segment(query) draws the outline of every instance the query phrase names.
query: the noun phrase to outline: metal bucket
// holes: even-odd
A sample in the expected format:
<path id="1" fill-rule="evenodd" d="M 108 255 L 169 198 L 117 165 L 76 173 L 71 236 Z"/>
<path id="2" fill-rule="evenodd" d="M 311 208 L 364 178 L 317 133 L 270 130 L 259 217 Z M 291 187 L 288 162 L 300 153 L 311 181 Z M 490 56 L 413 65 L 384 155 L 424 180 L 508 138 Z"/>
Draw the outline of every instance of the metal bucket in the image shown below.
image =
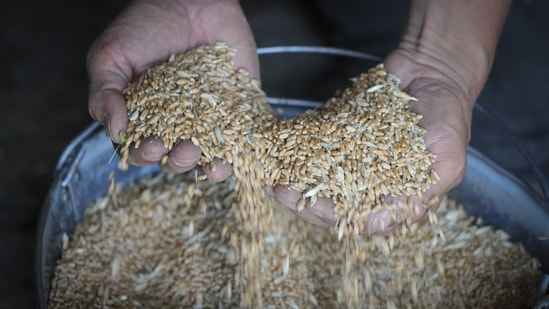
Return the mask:
<path id="1" fill-rule="evenodd" d="M 35 276 L 38 308 L 47 308 L 48 295 L 57 260 L 60 258 L 64 239 L 71 234 L 88 206 L 98 198 L 105 195 L 108 188 L 110 171 L 114 171 L 118 182 L 126 184 L 133 180 L 160 171 L 157 166 L 139 168 L 131 167 L 127 172 L 117 170 L 118 158 L 111 159 L 114 151 L 111 141 L 97 124 L 93 124 L 70 143 L 62 155 L 56 167 L 54 179 L 40 215 L 35 252 Z M 474 216 L 482 217 L 486 223 L 504 230 L 511 236 L 511 240 L 521 242 L 529 253 L 540 260 L 543 272 L 549 273 L 549 243 L 544 237 L 549 237 L 549 204 L 542 194 L 495 163 L 473 148 L 469 146 L 466 172 L 463 182 L 449 193 L 450 197 L 463 204 L 467 212 Z M 378 57 L 332 48 L 304 47 L 276 47 L 272 48 L 259 49 L 260 54 L 276 54 L 289 52 L 330 54 L 361 60 L 380 61 Z M 321 103 L 301 100 L 269 98 L 269 102 L 276 108 L 279 107 L 284 111 L 284 115 L 289 117 L 310 108 L 320 107 Z M 549 308 L 549 300 L 545 299 L 548 292 L 549 278 L 546 274 L 540 285 L 538 293 L 539 301 L 536 308 Z M 486 113 L 482 106 L 478 106 L 475 112 Z M 544 180 L 540 178 L 542 189 L 546 188 Z"/>

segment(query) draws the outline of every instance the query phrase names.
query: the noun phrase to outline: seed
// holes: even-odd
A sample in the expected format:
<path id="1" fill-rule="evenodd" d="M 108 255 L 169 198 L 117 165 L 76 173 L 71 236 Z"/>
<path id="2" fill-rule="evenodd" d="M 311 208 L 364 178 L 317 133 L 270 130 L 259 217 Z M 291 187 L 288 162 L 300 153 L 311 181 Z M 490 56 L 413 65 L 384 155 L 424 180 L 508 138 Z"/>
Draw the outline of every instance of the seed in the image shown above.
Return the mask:
<path id="1" fill-rule="evenodd" d="M 205 165 L 218 158 L 233 165 L 234 177 L 222 183 L 208 183 L 196 172 L 183 175 L 160 174 L 141 179 L 122 190 L 117 187 L 112 176 L 109 196 L 90 206 L 65 248 L 56 270 L 50 301 L 51 307 L 87 307 L 90 303 L 126 307 L 312 307 L 358 307 L 367 303 L 372 307 L 449 307 L 461 302 L 464 307 L 496 307 L 526 304 L 537 280 L 534 261 L 500 232 L 478 229 L 455 203 L 443 199 L 438 220 L 428 211 L 430 224 L 422 228 L 404 226 L 393 235 L 360 236 L 368 228 L 363 224 L 371 214 L 386 211 L 396 220 L 439 201 L 433 200 L 417 206 L 407 198 L 400 215 L 384 202 L 386 196 L 419 196 L 438 180 L 438 175 L 429 169 L 435 159 L 423 142 L 424 130 L 417 125 L 421 117 L 411 112 L 411 103 L 417 100 L 400 91 L 398 78 L 386 73 L 382 64 L 353 79 L 353 85 L 327 101 L 326 106 L 285 120 L 275 118 L 257 81 L 250 80 L 248 72 L 234 68 L 232 58 L 236 51 L 221 43 L 197 48 L 183 55 L 172 55 L 168 62 L 152 68 L 124 90 L 130 122 L 122 140 L 120 168 L 126 170 L 130 147 L 145 137 L 158 137 L 169 150 L 180 140 L 189 140 L 203 151 L 198 165 Z M 263 186 L 285 185 L 304 192 L 297 209 L 306 209 L 320 196 L 334 200 L 337 223 L 333 229 L 323 229 L 296 219 L 283 207 L 265 194 Z M 481 288 L 481 297 L 455 298 Z M 477 248 L 484 258 L 480 259 L 470 252 Z M 487 271 L 487 255 L 493 267 Z M 117 295 L 126 295 L 124 305 Z M 513 286 L 501 285 L 506 282 L 516 282 Z"/>

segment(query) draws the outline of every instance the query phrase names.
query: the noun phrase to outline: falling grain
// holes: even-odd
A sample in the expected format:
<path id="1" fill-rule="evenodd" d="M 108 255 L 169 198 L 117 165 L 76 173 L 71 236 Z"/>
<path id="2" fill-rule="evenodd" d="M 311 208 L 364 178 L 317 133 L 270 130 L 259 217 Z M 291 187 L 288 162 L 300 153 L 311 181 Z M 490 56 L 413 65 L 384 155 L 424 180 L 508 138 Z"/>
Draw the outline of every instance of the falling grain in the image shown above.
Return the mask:
<path id="1" fill-rule="evenodd" d="M 210 164 L 216 157 L 233 165 L 233 178 L 215 185 L 203 181 L 204 175 L 161 175 L 140 180 L 122 192 L 116 189 L 112 178 L 108 196 L 90 207 L 66 247 L 57 268 L 50 300 L 51 307 L 206 307 L 210 308 L 263 307 L 357 307 L 369 303 L 371 308 L 448 307 L 458 301 L 454 297 L 476 290 L 484 297 L 460 299 L 470 307 L 486 307 L 503 300 L 524 303 L 519 297 L 509 300 L 508 286 L 503 287 L 492 276 L 514 276 L 508 282 L 534 277 L 536 264 L 516 245 L 492 230 L 472 228 L 464 212 L 454 206 L 441 209 L 441 219 L 429 213 L 430 225 L 420 229 L 411 225 L 390 236 L 364 236 L 366 218 L 374 212 L 389 211 L 394 218 L 433 206 L 438 196 L 418 206 L 408 197 L 400 215 L 384 200 L 390 196 L 419 197 L 440 178 L 430 167 L 436 158 L 427 150 L 423 141 L 425 130 L 417 125 L 422 116 L 412 113 L 410 105 L 418 100 L 399 90 L 399 79 L 386 72 L 382 64 L 353 79 L 353 85 L 327 101 L 324 108 L 308 111 L 291 119 L 277 119 L 267 103 L 265 94 L 245 70 L 235 68 L 232 59 L 236 51 L 221 42 L 169 57 L 169 61 L 152 68 L 125 89 L 129 123 L 121 141 L 119 168 L 126 169 L 130 150 L 144 137 L 157 137 L 169 151 L 180 141 L 189 140 L 203 152 L 198 165 Z M 266 195 L 262 187 L 282 185 L 304 192 L 297 209 L 309 207 L 320 197 L 331 198 L 335 203 L 336 225 L 330 232 L 293 218 L 286 209 Z M 509 259 L 504 262 L 492 261 L 502 269 L 485 269 L 488 255 L 492 259 Z M 530 282 L 512 288 L 532 287 Z"/>

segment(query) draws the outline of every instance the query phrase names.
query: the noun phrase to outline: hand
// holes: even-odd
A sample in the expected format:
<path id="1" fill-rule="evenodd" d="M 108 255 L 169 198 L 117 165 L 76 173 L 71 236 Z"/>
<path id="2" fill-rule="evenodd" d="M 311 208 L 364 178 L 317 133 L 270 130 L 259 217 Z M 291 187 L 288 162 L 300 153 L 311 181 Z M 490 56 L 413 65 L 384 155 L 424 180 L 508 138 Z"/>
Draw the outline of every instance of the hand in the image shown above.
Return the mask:
<path id="1" fill-rule="evenodd" d="M 390 211 L 382 211 L 370 216 L 367 220 L 365 233 L 374 233 L 386 228 L 395 228 L 404 223 L 409 224 L 417 222 L 422 223 L 427 221 L 427 209 L 422 205 L 431 205 L 433 211 L 439 203 L 432 203 L 434 197 L 441 198 L 452 188 L 460 182 L 464 174 L 466 158 L 466 147 L 470 134 L 469 130 L 471 120 L 473 103 L 466 88 L 461 85 L 460 78 L 453 76 L 453 72 L 450 67 L 434 61 L 425 55 L 421 56 L 404 49 L 398 49 L 386 58 L 385 63 L 387 70 L 401 79 L 401 88 L 411 95 L 419 99 L 419 102 L 413 102 L 411 106 L 413 111 L 424 116 L 419 124 L 427 131 L 424 140 L 428 150 L 436 155 L 436 161 L 432 167 L 440 176 L 440 180 L 421 196 L 413 197 L 416 208 L 402 213 L 396 203 L 400 201 L 406 202 L 406 198 L 389 196 L 384 201 L 389 205 L 396 205 L 392 211 L 397 213 L 396 218 L 390 215 Z M 319 198 L 315 205 L 298 212 L 295 206 L 301 197 L 301 192 L 291 190 L 284 186 L 279 186 L 274 189 L 275 196 L 291 209 L 298 216 L 310 222 L 322 225 L 333 226 L 337 220 L 334 214 L 332 200 L 327 198 Z"/>
<path id="2" fill-rule="evenodd" d="M 510 4 L 510 0 L 494 1 L 467 1 L 413 0 L 411 6 L 408 21 L 398 49 L 391 53 L 384 61 L 386 70 L 401 79 L 401 89 L 420 100 L 411 108 L 423 117 L 420 124 L 427 132 L 424 140 L 428 150 L 436 155 L 436 161 L 432 167 L 440 176 L 440 180 L 421 196 L 414 197 L 416 211 L 399 212 L 394 220 L 388 210 L 371 216 L 365 222 L 365 233 L 376 233 L 385 227 L 394 228 L 403 223 L 426 222 L 426 210 L 421 205 L 430 201 L 434 197 L 442 197 L 462 180 L 466 162 L 466 146 L 469 140 L 473 105 L 486 80 L 492 64 L 498 39 Z M 326 198 L 318 199 L 316 204 L 300 212 L 296 212 L 296 205 L 302 194 L 284 187 L 278 187 L 273 190 L 276 197 L 305 220 L 322 225 L 333 226 L 336 222 L 332 201 Z M 386 204 L 398 199 L 402 197 L 387 197 Z M 434 210 L 439 206 L 436 202 L 429 210 Z"/>
<path id="3" fill-rule="evenodd" d="M 412 110 L 423 117 L 420 121 L 419 125 L 427 130 L 424 140 L 428 150 L 436 155 L 436 160 L 432 167 L 441 179 L 420 197 L 414 197 L 416 206 L 426 204 L 431 208 L 418 207 L 416 211 L 409 212 L 409 217 L 403 218 L 409 222 L 417 222 L 421 224 L 427 222 L 427 211 L 435 211 L 440 203 L 428 204 L 434 197 L 440 201 L 449 191 L 460 183 L 463 178 L 466 166 L 467 146 L 469 141 L 473 106 L 478 93 L 465 83 L 467 71 L 454 70 L 451 63 L 438 61 L 427 55 L 418 55 L 417 51 L 400 48 L 389 55 L 385 61 L 387 71 L 396 75 L 401 79 L 401 87 L 404 91 L 417 98 L 419 102 L 412 104 Z M 388 215 L 381 213 L 387 226 L 397 226 L 399 222 L 392 222 Z M 482 88 L 475 84 L 475 88 Z"/>
<path id="4" fill-rule="evenodd" d="M 92 117 L 106 127 L 113 142 L 119 143 L 119 133 L 126 129 L 128 121 L 124 98 L 122 92 L 127 85 L 151 66 L 166 61 L 170 55 L 184 52 L 196 47 L 222 41 L 237 48 L 235 59 L 236 66 L 247 69 L 253 78 L 259 79 L 259 66 L 253 36 L 237 0 L 227 0 L 223 1 L 209 0 L 194 1 L 190 0 L 174 0 L 158 1 L 136 0 L 123 12 L 112 23 L 92 46 L 88 56 L 88 70 L 90 78 L 89 110 Z M 145 139 L 138 148 L 131 150 L 128 163 L 140 166 L 158 163 L 164 155 L 169 154 L 169 159 L 162 169 L 179 173 L 192 169 L 197 163 L 201 154 L 200 149 L 188 141 L 179 141 L 169 153 L 160 140 L 151 137 Z M 208 167 L 203 168 L 207 178 L 213 181 L 223 180 L 231 174 L 231 167 L 218 161 L 214 172 Z"/>

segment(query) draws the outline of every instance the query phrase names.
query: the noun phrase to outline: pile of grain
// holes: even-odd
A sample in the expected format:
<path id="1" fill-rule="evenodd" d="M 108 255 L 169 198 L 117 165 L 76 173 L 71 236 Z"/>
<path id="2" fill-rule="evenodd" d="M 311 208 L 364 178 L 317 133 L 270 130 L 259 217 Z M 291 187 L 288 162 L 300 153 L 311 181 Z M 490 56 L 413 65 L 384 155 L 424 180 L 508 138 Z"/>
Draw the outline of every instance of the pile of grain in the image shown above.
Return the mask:
<path id="1" fill-rule="evenodd" d="M 277 120 L 272 114 L 263 92 L 245 70 L 235 68 L 232 59 L 236 51 L 221 42 L 212 46 L 203 46 L 181 55 L 171 57 L 168 62 L 150 69 L 124 91 L 127 101 L 129 124 L 123 139 L 120 167 L 124 169 L 130 148 L 138 146 L 142 137 L 155 136 L 160 138 L 168 150 L 179 140 L 190 140 L 203 151 L 199 164 L 210 163 L 215 157 L 232 164 L 235 178 L 237 220 L 243 232 L 240 238 L 243 254 L 240 269 L 244 287 L 243 304 L 261 307 L 262 302 L 261 287 L 256 274 L 260 273 L 259 262 L 263 255 L 263 237 L 272 215 L 262 186 L 285 185 L 304 192 L 297 209 L 312 205 L 319 196 L 333 198 L 338 222 L 335 229 L 340 240 L 345 236 L 344 250 L 349 252 L 344 268 L 350 276 L 359 254 L 360 233 L 367 231 L 364 222 L 373 212 L 394 209 L 394 205 L 385 205 L 385 196 L 419 196 L 439 177 L 429 168 L 436 158 L 425 149 L 423 140 L 424 130 L 417 125 L 421 116 L 411 112 L 410 104 L 414 99 L 399 90 L 399 79 L 385 72 L 382 64 L 353 80 L 353 86 L 328 101 L 325 108 L 307 112 L 292 119 Z M 345 295 L 353 304 L 362 301 L 356 291 L 357 280 L 349 280 L 345 285 Z M 405 203 L 397 206 L 408 208 L 413 206 Z"/>
<path id="2" fill-rule="evenodd" d="M 262 257 L 262 238 L 271 215 L 271 209 L 265 206 L 266 195 L 263 189 L 264 169 L 257 159 L 257 148 L 268 143 L 261 133 L 264 128 L 272 127 L 276 121 L 257 81 L 250 79 L 248 71 L 236 69 L 232 60 L 236 51 L 224 44 L 220 43 L 213 46 L 204 46 L 190 51 L 183 55 L 173 56 L 165 63 L 150 69 L 134 83 L 130 84 L 124 92 L 127 100 L 129 123 L 124 138 L 121 154 L 120 167 L 125 170 L 130 147 L 138 146 L 142 137 L 155 136 L 161 138 L 166 148 L 171 149 L 176 142 L 182 140 L 190 140 L 201 149 L 202 155 L 199 164 L 211 163 L 214 158 L 219 158 L 233 165 L 238 204 L 244 207 L 236 207 L 241 234 L 239 239 L 243 252 L 240 270 L 246 293 L 242 303 L 249 305 L 254 304 L 260 306 L 262 301 L 260 287 L 256 274 L 260 272 L 259 263 Z"/>
<path id="3" fill-rule="evenodd" d="M 423 139 L 425 130 L 417 125 L 422 116 L 411 111 L 410 103 L 417 100 L 400 91 L 398 78 L 386 73 L 382 64 L 353 79 L 353 86 L 345 89 L 341 95 L 329 99 L 324 108 L 303 113 L 291 119 L 283 119 L 263 133 L 271 143 L 260 159 L 265 167 L 269 185 L 286 185 L 304 193 L 297 209 L 314 204 L 318 196 L 329 197 L 334 200 L 336 214 L 339 220 L 337 229 L 340 236 L 352 234 L 357 235 L 364 232 L 363 221 L 374 212 L 385 209 L 384 200 L 386 196 L 419 196 L 438 180 L 438 175 L 430 167 L 436 157 L 427 151 Z"/>
<path id="4" fill-rule="evenodd" d="M 417 125 L 420 116 L 411 112 L 410 104 L 414 99 L 399 90 L 397 78 L 386 73 L 381 65 L 354 79 L 354 84 L 340 95 L 329 100 L 325 108 L 305 113 L 293 119 L 277 120 L 273 115 L 257 82 L 250 79 L 247 71 L 235 69 L 232 61 L 235 51 L 223 43 L 195 49 L 183 55 L 171 57 L 167 63 L 152 68 L 126 89 L 129 123 L 127 131 L 121 135 L 122 145 L 120 167 L 125 168 L 130 149 L 138 145 L 143 137 L 157 136 L 169 150 L 180 140 L 190 140 L 202 150 L 201 165 L 218 158 L 233 165 L 234 176 L 225 187 L 197 183 L 179 188 L 139 194 L 145 203 L 129 206 L 113 201 L 125 227 L 109 221 L 109 212 L 99 211 L 97 224 L 87 227 L 84 220 L 81 233 L 94 238 L 87 230 L 91 229 L 101 237 L 78 245 L 78 231 L 72 243 L 79 253 L 91 241 L 96 250 L 102 241 L 116 245 L 102 249 L 99 263 L 86 261 L 90 266 L 109 265 L 108 273 L 78 284 L 79 288 L 95 286 L 87 299 L 91 303 L 131 301 L 137 306 L 146 300 L 134 294 L 144 290 L 153 295 L 165 295 L 165 299 L 153 299 L 146 305 L 163 306 L 213 303 L 234 306 L 262 308 L 266 304 L 282 307 L 305 307 L 315 304 L 359 306 L 367 302 L 377 305 L 378 300 L 370 298 L 375 287 L 371 280 L 371 269 L 362 266 L 382 251 L 386 264 L 399 267 L 388 271 L 407 277 L 410 284 L 385 278 L 382 293 L 406 299 L 399 291 L 410 285 L 414 303 L 424 302 L 417 293 L 417 277 L 404 271 L 404 258 L 387 257 L 401 238 L 361 238 L 364 220 L 370 213 L 386 209 L 385 196 L 419 196 L 439 177 L 429 168 L 435 158 L 425 148 L 423 141 L 424 130 Z M 333 198 L 338 221 L 336 228 L 339 244 L 323 232 L 276 213 L 277 204 L 266 195 L 262 186 L 285 185 L 304 192 L 300 208 L 312 204 L 318 196 Z M 420 232 L 403 230 L 403 234 L 414 234 L 414 259 L 423 270 Z M 55 296 L 67 289 L 68 282 L 61 274 L 66 268 L 61 260 Z M 69 267 L 75 267 L 78 256 L 65 254 Z M 173 248 L 189 255 L 172 257 Z M 87 272 L 84 266 L 78 266 L 76 273 Z M 128 273 L 131 278 L 119 279 L 122 273 Z M 122 264 L 129 266 L 128 271 L 120 271 Z M 138 244 L 122 241 L 135 238 Z M 161 203 L 154 200 L 159 196 L 166 200 Z M 139 259 L 153 259 L 152 265 Z M 199 204 L 200 214 L 191 206 Z M 190 202 L 196 195 L 200 196 L 198 201 Z M 160 228 L 159 232 L 147 232 L 151 229 Z M 185 194 L 179 198 L 174 190 Z M 139 214 L 141 206 L 147 210 Z"/>
<path id="5" fill-rule="evenodd" d="M 208 163 L 217 157 L 233 163 L 234 157 L 231 153 L 236 151 L 249 152 L 253 150 L 248 143 L 240 145 L 242 138 L 262 140 L 262 136 L 253 133 L 259 132 L 263 126 L 271 127 L 276 120 L 272 114 L 270 106 L 265 102 L 265 94 L 259 87 L 259 83 L 249 77 L 249 73 L 242 69 L 237 71 L 232 60 L 235 51 L 222 44 L 211 46 L 201 47 L 184 54 L 170 57 L 167 62 L 151 68 L 134 83 L 130 84 L 124 91 L 127 103 L 129 121 L 127 130 L 121 133 L 122 141 L 120 168 L 126 170 L 130 147 L 138 147 L 142 138 L 152 136 L 160 138 L 167 149 L 171 149 L 175 143 L 181 140 L 190 140 L 202 150 L 201 164 Z"/>
<path id="6" fill-rule="evenodd" d="M 185 54 L 171 57 L 168 62 L 152 68 L 125 90 L 129 119 L 122 149 L 121 167 L 126 169 L 126 161 L 130 148 L 138 146 L 141 137 L 158 136 L 169 150 L 178 140 L 190 140 L 202 150 L 201 164 L 209 163 L 216 157 L 232 164 L 238 181 L 251 183 L 250 178 L 241 174 L 250 174 L 251 180 L 268 186 L 285 185 L 305 193 L 298 206 L 313 205 L 318 196 L 333 198 L 336 205 L 335 211 L 339 219 L 338 232 L 358 234 L 364 230 L 363 220 L 373 212 L 383 210 L 385 196 L 415 196 L 427 190 L 432 183 L 438 180 L 437 173 L 429 168 L 436 158 L 425 149 L 423 138 L 425 130 L 417 125 L 421 117 L 410 110 L 410 103 L 416 100 L 399 90 L 399 79 L 385 72 L 382 64 L 353 79 L 353 86 L 343 91 L 341 95 L 328 100 L 324 108 L 307 112 L 291 119 L 277 120 L 272 114 L 264 93 L 246 71 L 236 69 L 232 60 L 235 50 L 222 43 L 211 46 L 200 47 Z M 255 197 L 250 202 L 259 203 Z"/>
<path id="7" fill-rule="evenodd" d="M 100 199 L 88 209 L 64 250 L 56 270 L 49 302 L 50 308 L 241 308 L 238 265 L 242 254 L 237 240 L 240 232 L 232 205 L 235 195 L 230 181 L 222 183 L 196 182 L 193 174 L 179 175 L 160 174 L 153 177 L 146 177 L 111 195 Z M 540 276 L 536 263 L 520 246 L 509 242 L 505 233 L 479 225 L 453 202 L 444 200 L 438 212 L 439 221 L 402 236 L 372 236 L 371 241 L 364 242 L 365 255 L 362 265 L 354 270 L 360 280 L 359 291 L 366 299 L 363 308 L 443 308 L 454 307 L 477 308 L 525 308 L 530 304 Z M 344 280 L 339 266 L 347 260 L 340 241 L 328 230 L 304 222 L 294 217 L 286 208 L 272 201 L 273 219 L 263 240 L 265 254 L 261 262 L 260 284 L 265 308 L 346 308 L 345 299 L 341 284 Z"/>

